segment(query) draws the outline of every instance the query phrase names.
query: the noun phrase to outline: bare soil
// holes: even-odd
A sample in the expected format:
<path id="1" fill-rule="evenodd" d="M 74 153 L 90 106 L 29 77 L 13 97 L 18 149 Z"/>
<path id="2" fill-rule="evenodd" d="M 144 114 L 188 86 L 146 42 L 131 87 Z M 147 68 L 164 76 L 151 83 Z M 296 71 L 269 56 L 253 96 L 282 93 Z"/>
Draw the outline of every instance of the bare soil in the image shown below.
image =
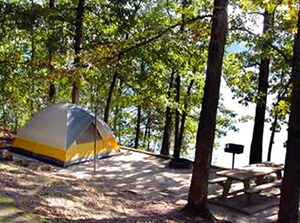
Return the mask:
<path id="1" fill-rule="evenodd" d="M 88 162 L 72 166 L 65 169 L 56 167 L 28 158 L 14 154 L 14 161 L 0 163 L 0 195 L 13 199 L 17 207 L 27 212 L 36 214 L 51 222 L 148 222 L 164 222 L 168 223 L 183 222 L 204 222 L 199 218 L 194 218 L 181 211 L 186 203 L 191 177 L 191 170 L 171 169 L 168 165 L 168 160 L 137 152 L 122 150 L 121 154 L 97 161 L 97 168 L 94 176 L 94 162 Z M 210 205 L 211 210 L 216 218 L 234 222 L 271 222 L 276 220 L 277 207 L 252 216 L 245 215 L 216 205 Z M 217 185 L 209 185 L 209 196 L 219 196 L 223 188 Z M 215 177 L 213 168 L 210 177 Z M 236 189 L 242 185 L 236 184 Z"/>

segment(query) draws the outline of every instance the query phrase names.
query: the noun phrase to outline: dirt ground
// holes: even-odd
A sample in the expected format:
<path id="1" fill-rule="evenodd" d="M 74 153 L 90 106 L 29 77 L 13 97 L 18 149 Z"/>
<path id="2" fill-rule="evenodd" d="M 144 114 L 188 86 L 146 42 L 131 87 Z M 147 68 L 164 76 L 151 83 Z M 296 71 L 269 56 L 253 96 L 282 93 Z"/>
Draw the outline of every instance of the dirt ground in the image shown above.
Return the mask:
<path id="1" fill-rule="evenodd" d="M 25 212 L 39 215 L 48 222 L 126 222 L 137 222 L 141 223 L 164 222 L 168 223 L 183 222 L 202 222 L 200 218 L 196 219 L 185 215 L 181 210 L 186 203 L 191 177 L 191 170 L 181 170 L 168 168 L 168 160 L 145 154 L 126 150 L 122 150 L 120 154 L 103 159 L 97 161 L 96 173 L 94 176 L 94 162 L 88 162 L 72 166 L 65 169 L 56 167 L 18 155 L 14 155 L 14 161 L 0 163 L 0 195 L 14 200 L 14 205 Z M 217 205 L 210 204 L 210 209 L 216 218 L 240 223 L 247 222 L 272 222 L 277 219 L 278 206 L 252 215 L 248 215 Z M 221 187 L 217 185 L 209 185 L 209 191 L 210 197 L 220 195 Z M 211 178 L 215 177 L 214 170 L 211 171 Z M 237 189 L 242 185 L 234 184 Z"/>

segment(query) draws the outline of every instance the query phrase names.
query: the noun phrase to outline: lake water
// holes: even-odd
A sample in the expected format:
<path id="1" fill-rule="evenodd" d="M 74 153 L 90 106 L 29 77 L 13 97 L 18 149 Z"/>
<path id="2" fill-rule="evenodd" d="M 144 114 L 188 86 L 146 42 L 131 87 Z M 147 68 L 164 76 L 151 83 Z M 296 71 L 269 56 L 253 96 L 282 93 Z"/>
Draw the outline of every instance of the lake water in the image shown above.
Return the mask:
<path id="1" fill-rule="evenodd" d="M 240 167 L 248 164 L 249 160 L 250 148 L 252 137 L 254 123 L 253 119 L 245 123 L 238 123 L 236 126 L 240 129 L 239 132 L 228 132 L 227 136 L 223 137 L 219 140 L 220 144 L 220 148 L 214 150 L 213 153 L 212 164 L 218 166 L 231 168 L 232 164 L 232 153 L 224 153 L 225 143 L 231 143 L 240 144 L 244 145 L 244 154 L 235 154 L 235 167 Z M 232 94 L 229 88 L 222 83 L 221 92 L 224 98 L 224 104 L 232 110 L 239 114 L 239 116 L 248 115 L 254 117 L 255 113 L 255 104 L 252 104 L 247 107 L 243 106 L 237 102 L 237 100 L 232 99 Z M 287 127 L 286 125 L 282 127 L 281 132 L 275 134 L 274 142 L 272 150 L 271 162 L 284 163 L 285 159 L 286 148 L 283 146 L 287 139 Z M 271 133 L 270 128 L 272 123 L 265 123 L 264 131 L 263 144 L 263 161 L 267 161 L 267 156 L 270 137 Z M 271 105 L 274 97 L 268 95 L 268 105 Z M 268 112 L 266 112 L 266 116 L 268 117 Z"/>

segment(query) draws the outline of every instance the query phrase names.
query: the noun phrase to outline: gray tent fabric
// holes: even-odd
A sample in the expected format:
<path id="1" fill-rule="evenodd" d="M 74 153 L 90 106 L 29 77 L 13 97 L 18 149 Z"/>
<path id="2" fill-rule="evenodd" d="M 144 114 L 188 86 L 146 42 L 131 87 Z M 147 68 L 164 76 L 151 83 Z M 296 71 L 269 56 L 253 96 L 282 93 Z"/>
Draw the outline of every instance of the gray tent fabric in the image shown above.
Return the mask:
<path id="1" fill-rule="evenodd" d="M 57 147 L 62 149 L 66 148 L 65 140 L 67 132 L 65 123 L 67 115 L 62 105 L 55 105 L 52 107 L 43 109 L 43 110 L 34 116 L 32 118 L 29 122 L 27 122 L 23 129 L 19 132 L 18 137 L 26 138 L 32 141 L 45 144 L 45 145 Z"/>
<path id="2" fill-rule="evenodd" d="M 66 148 L 67 148 L 77 139 L 80 134 L 81 133 L 85 131 L 90 125 L 93 122 L 94 118 L 93 116 L 84 110 L 79 108 L 79 107 L 72 104 L 66 104 L 65 110 L 67 113 L 67 122 L 66 126 L 67 126 Z"/>

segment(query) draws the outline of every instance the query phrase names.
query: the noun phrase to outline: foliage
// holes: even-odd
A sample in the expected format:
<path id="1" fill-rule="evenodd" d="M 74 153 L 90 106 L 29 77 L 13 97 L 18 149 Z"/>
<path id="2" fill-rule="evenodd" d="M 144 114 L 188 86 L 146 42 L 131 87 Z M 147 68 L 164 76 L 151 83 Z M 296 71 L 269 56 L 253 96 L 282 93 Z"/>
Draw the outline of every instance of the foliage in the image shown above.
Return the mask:
<path id="1" fill-rule="evenodd" d="M 133 145 L 137 120 L 136 116 L 138 104 L 142 107 L 141 140 L 141 147 L 150 147 L 154 150 L 160 147 L 164 123 L 164 112 L 168 105 L 173 111 L 177 108 L 182 115 L 186 104 L 188 113 L 183 143 L 183 153 L 194 148 L 198 118 L 203 94 L 204 76 L 206 70 L 207 52 L 211 25 L 212 1 L 188 1 L 184 8 L 181 0 L 147 0 L 86 1 L 83 23 L 83 39 L 80 68 L 74 69 L 74 46 L 75 24 L 77 1 L 63 0 L 55 0 L 54 8 L 50 10 L 48 1 L 33 1 L 7 0 L 0 2 L 0 43 L 0 95 L 1 127 L 16 131 L 37 112 L 42 108 L 51 104 L 48 94 L 51 82 L 56 86 L 55 102 L 70 102 L 73 76 L 80 76 L 80 105 L 93 110 L 97 103 L 97 113 L 103 115 L 112 76 L 117 73 L 117 80 L 112 99 L 109 123 L 122 145 Z M 227 52 L 225 61 L 224 76 L 227 83 L 243 104 L 254 102 L 257 85 L 257 62 L 260 56 L 259 43 L 262 37 L 254 34 L 241 29 L 245 23 L 251 27 L 258 15 L 253 16 L 249 13 L 264 6 L 245 1 L 233 1 L 231 7 L 237 13 L 230 13 L 229 36 L 228 42 L 234 44 L 241 41 L 243 50 L 236 52 Z M 291 57 L 295 19 L 295 12 L 291 9 L 294 2 L 285 2 L 276 8 L 275 27 L 269 35 L 273 44 L 286 54 L 285 58 L 270 46 L 267 53 L 272 56 L 272 75 L 270 79 L 270 93 L 278 94 L 289 79 L 290 64 L 286 59 Z M 222 137 L 229 131 L 238 131 L 235 126 L 238 116 L 223 104 L 219 108 L 217 123 L 217 136 Z M 175 89 L 171 89 L 171 98 L 167 97 L 169 79 L 172 71 L 181 76 L 181 88 L 180 103 L 175 102 Z M 268 109 L 273 113 L 279 110 L 282 117 L 289 112 L 288 94 L 275 107 Z M 194 83 L 190 95 L 186 96 L 187 88 L 192 79 Z M 150 134 L 145 136 L 145 130 L 150 127 Z M 51 62 L 49 54 L 51 50 L 53 53 Z"/>

